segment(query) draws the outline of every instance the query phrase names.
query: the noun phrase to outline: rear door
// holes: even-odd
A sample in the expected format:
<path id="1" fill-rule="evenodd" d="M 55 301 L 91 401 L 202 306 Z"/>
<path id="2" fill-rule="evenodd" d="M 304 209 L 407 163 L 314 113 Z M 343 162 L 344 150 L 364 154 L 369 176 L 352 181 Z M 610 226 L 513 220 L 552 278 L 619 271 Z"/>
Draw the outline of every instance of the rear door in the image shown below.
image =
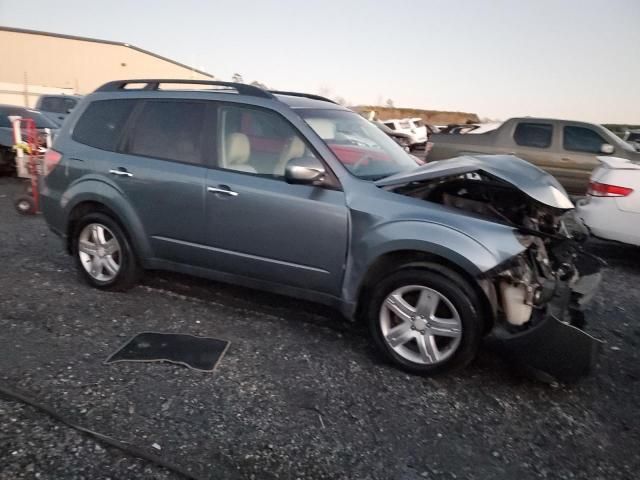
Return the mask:
<path id="1" fill-rule="evenodd" d="M 284 181 L 284 166 L 290 159 L 302 157 L 318 157 L 292 125 L 276 112 L 237 104 L 220 104 L 215 132 L 218 167 L 208 171 L 205 215 L 208 266 L 217 270 L 258 280 L 339 296 L 346 256 L 348 228 L 348 214 L 344 193 L 339 190 L 306 185 L 292 185 Z"/>
<path id="2" fill-rule="evenodd" d="M 198 250 L 195 246 L 204 242 L 204 197 L 206 170 L 203 146 L 206 114 L 210 104 L 202 101 L 171 99 L 155 99 L 151 100 L 140 100 L 127 125 L 127 133 L 120 146 L 118 154 L 108 156 L 109 160 L 103 169 L 134 209 L 151 244 L 156 258 L 187 264 L 198 263 Z"/>

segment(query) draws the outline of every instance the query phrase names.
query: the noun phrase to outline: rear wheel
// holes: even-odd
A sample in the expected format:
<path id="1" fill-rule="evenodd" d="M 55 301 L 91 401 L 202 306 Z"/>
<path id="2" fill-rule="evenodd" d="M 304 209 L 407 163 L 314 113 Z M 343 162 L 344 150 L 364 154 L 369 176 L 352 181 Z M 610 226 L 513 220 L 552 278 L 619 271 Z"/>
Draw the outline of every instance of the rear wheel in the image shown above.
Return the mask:
<path id="1" fill-rule="evenodd" d="M 473 289 L 459 276 L 450 270 L 439 267 L 435 269 L 408 268 L 397 271 L 386 278 L 376 286 L 371 297 L 367 316 L 371 334 L 378 349 L 388 360 L 406 371 L 421 374 L 437 374 L 466 366 L 476 355 L 482 336 L 483 329 L 479 305 Z"/>
<path id="2" fill-rule="evenodd" d="M 14 201 L 14 205 L 18 213 L 22 215 L 33 215 L 36 213 L 35 204 L 32 195 L 21 195 L 16 197 Z"/>
<path id="3" fill-rule="evenodd" d="M 73 235 L 73 250 L 78 270 L 83 278 L 91 285 L 97 288 L 118 291 L 126 290 L 133 287 L 139 279 L 141 272 L 128 239 L 119 225 L 110 217 L 102 213 L 90 213 L 81 218 L 77 223 Z"/>

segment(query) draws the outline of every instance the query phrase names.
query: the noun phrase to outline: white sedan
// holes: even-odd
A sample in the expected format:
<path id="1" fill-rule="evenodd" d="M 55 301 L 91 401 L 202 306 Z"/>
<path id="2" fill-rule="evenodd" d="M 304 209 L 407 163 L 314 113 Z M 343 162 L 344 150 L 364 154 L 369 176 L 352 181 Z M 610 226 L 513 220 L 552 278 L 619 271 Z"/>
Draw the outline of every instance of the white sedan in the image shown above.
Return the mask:
<path id="1" fill-rule="evenodd" d="M 625 159 L 613 157 L 597 157 L 602 165 L 598 167 L 592 172 L 587 196 L 577 202 L 577 215 L 595 237 L 640 246 L 640 164 Z"/>

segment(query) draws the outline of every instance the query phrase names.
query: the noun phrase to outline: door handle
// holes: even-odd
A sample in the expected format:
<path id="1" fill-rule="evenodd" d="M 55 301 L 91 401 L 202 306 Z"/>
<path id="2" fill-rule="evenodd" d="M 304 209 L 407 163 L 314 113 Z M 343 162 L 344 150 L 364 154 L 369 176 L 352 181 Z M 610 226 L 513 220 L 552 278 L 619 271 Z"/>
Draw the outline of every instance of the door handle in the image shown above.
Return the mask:
<path id="1" fill-rule="evenodd" d="M 131 177 L 134 175 L 126 170 L 127 169 L 121 168 L 117 168 L 119 169 L 113 169 L 109 170 L 109 173 L 115 175 L 120 176 Z"/>
<path id="2" fill-rule="evenodd" d="M 238 192 L 231 190 L 227 187 L 228 188 L 220 188 L 208 186 L 207 189 L 208 192 L 225 194 L 231 196 L 235 197 L 239 195 Z"/>
<path id="3" fill-rule="evenodd" d="M 561 160 L 567 162 L 571 162 L 572 160 L 570 158 L 566 157 L 562 157 Z"/>

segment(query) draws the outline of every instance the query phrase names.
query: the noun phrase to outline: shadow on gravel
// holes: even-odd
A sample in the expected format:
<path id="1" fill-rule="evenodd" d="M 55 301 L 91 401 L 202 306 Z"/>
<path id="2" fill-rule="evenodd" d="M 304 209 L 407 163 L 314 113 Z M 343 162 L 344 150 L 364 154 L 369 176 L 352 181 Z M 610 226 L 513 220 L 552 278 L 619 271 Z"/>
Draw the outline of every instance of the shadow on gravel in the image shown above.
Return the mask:
<path id="1" fill-rule="evenodd" d="M 364 322 L 356 322 L 346 319 L 340 312 L 327 306 L 315 303 L 243 287 L 221 283 L 177 273 L 160 271 L 150 271 L 145 274 L 143 285 L 149 288 L 181 297 L 195 299 L 243 311 L 252 310 L 274 316 L 290 324 L 302 323 L 340 333 L 353 349 L 363 348 L 372 365 L 385 366 L 391 369 L 396 369 L 379 355 L 369 340 L 369 333 Z M 463 380 L 469 377 L 487 376 L 487 378 L 500 378 L 509 383 L 519 383 L 523 381 L 532 385 L 541 383 L 532 379 L 516 366 L 511 365 L 490 347 L 484 345 L 473 364 L 462 370 L 453 374 L 434 377 L 446 383 L 452 379 Z M 414 377 L 418 379 L 424 379 L 420 375 Z M 425 379 L 428 382 L 435 382 L 431 379 Z"/>
<path id="2" fill-rule="evenodd" d="M 640 272 L 640 247 L 615 242 L 593 239 L 586 244 L 587 251 L 605 260 L 610 268 L 618 268 L 630 270 L 636 272 Z"/>

